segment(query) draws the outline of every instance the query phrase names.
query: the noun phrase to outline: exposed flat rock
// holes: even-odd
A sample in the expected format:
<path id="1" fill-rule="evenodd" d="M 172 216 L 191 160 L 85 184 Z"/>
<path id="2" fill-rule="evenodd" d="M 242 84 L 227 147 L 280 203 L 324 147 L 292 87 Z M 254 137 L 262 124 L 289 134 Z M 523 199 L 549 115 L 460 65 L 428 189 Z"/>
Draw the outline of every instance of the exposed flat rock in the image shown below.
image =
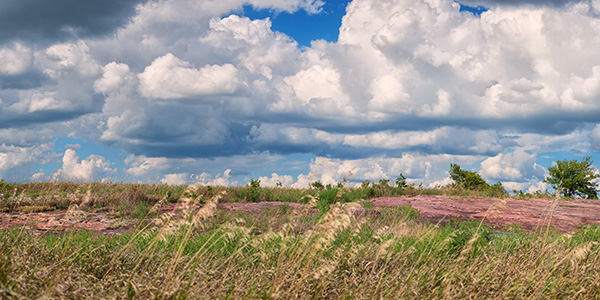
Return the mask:
<path id="1" fill-rule="evenodd" d="M 0 212 L 0 228 L 17 227 L 22 227 L 40 234 L 48 232 L 58 232 L 67 231 L 73 229 L 83 229 L 93 231 L 104 234 L 120 234 L 131 231 L 137 226 L 137 222 L 133 221 L 128 222 L 119 218 L 112 217 L 104 212 L 88 212 L 80 210 L 55 210 L 53 211 L 29 213 L 17 212 L 10 213 Z M 296 203 L 270 202 L 260 202 L 258 203 L 218 203 L 217 209 L 233 211 L 260 212 L 267 208 L 276 209 L 282 205 L 288 205 L 290 209 L 301 209 L 308 208 L 308 206 Z M 157 208 L 157 212 L 160 214 L 171 212 L 177 213 L 182 210 L 187 208 L 193 211 L 200 209 L 203 205 L 184 205 L 180 203 L 170 203 Z"/>
<path id="2" fill-rule="evenodd" d="M 471 197 L 461 197 L 426 195 L 413 196 L 415 197 L 385 198 L 379 198 L 371 200 L 376 206 L 383 207 L 387 206 L 410 205 L 420 212 L 422 218 L 435 222 L 445 222 L 453 218 L 461 220 L 481 220 L 497 229 L 516 224 L 526 231 L 530 231 L 547 228 L 549 225 L 561 232 L 570 232 L 584 225 L 600 225 L 600 200 L 572 199 L 568 200 L 556 199 L 527 199 Z"/>
<path id="3" fill-rule="evenodd" d="M 501 230 L 514 224 L 526 231 L 543 230 L 550 226 L 561 232 L 570 232 L 582 226 L 589 225 L 600 226 L 600 200 L 573 199 L 569 200 L 551 199 L 531 199 L 468 197 L 463 197 L 419 195 L 420 196 L 378 198 L 370 200 L 377 208 L 404 205 L 410 205 L 420 213 L 421 217 L 434 223 L 445 223 L 452 219 L 467 220 L 480 220 L 496 229 Z M 0 213 L 0 228 L 20 226 L 39 232 L 63 231 L 73 229 L 85 229 L 105 234 L 120 234 L 131 230 L 137 225 L 116 219 L 103 212 L 84 212 L 77 215 L 64 210 L 46 212 L 30 213 Z M 298 203 L 266 202 L 257 203 L 219 203 L 216 208 L 231 211 L 261 212 L 267 209 L 276 209 L 282 205 L 286 205 L 291 209 L 303 209 L 314 213 L 317 209 Z M 158 213 L 175 212 L 184 207 L 180 204 L 171 203 L 158 208 Z M 190 205 L 186 207 L 194 210 L 201 209 L 202 205 Z"/>
<path id="4" fill-rule="evenodd" d="M 105 213 L 88 213 L 84 216 L 80 218 L 73 218 L 68 215 L 68 210 L 57 210 L 53 211 L 32 213 L 0 213 L 0 228 L 17 227 L 25 227 L 26 229 L 33 230 L 38 233 L 49 232 L 58 232 L 73 229 L 84 229 L 99 232 L 105 234 L 121 234 L 131 230 L 129 224 L 121 220 L 117 220 L 110 217 Z"/>
<path id="5" fill-rule="evenodd" d="M 275 209 L 280 208 L 278 207 L 282 205 L 286 205 L 293 209 L 299 209 L 308 208 L 308 206 L 302 204 L 296 203 L 289 203 L 279 202 L 273 201 L 275 202 L 268 202 L 246 203 L 221 203 L 217 205 L 217 209 L 223 209 L 231 211 L 242 211 L 257 212 L 261 211 L 266 208 L 270 208 Z"/>

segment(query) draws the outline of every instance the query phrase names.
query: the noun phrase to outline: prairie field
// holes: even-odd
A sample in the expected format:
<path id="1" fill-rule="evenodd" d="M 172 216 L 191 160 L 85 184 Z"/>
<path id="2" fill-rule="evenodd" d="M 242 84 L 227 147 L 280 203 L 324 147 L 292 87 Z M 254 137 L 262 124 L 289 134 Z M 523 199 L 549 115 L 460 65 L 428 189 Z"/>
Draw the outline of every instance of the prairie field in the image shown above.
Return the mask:
<path id="1" fill-rule="evenodd" d="M 376 207 L 368 199 L 380 195 L 393 196 L 417 192 L 382 187 L 378 190 L 335 188 L 297 190 L 278 188 L 203 188 L 121 184 L 44 184 L 13 185 L 4 194 L 1 207 L 6 214 L 31 214 L 41 211 L 65 209 L 72 215 L 103 212 L 115 220 L 126 222 L 129 230 L 110 235 L 88 230 L 33 231 L 35 224 L 0 228 L 0 299 L 44 299 L 291 299 L 444 299 L 592 299 L 600 297 L 600 229 L 596 226 L 583 227 L 570 233 L 559 233 L 548 225 L 526 232 L 514 225 L 501 230 L 489 228 L 484 222 L 448 220 L 437 223 L 426 221 L 410 206 Z M 278 201 L 279 205 L 266 207 L 256 211 L 217 210 L 217 203 Z M 419 192 L 424 193 L 461 193 L 440 189 Z M 178 204 L 175 210 L 161 211 L 160 206 Z"/>

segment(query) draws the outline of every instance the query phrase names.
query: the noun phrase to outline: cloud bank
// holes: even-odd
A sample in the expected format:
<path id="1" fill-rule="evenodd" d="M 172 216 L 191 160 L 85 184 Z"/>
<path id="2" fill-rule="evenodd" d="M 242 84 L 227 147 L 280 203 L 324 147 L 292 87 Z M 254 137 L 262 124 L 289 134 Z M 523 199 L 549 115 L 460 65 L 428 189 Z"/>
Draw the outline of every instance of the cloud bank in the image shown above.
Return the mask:
<path id="1" fill-rule="evenodd" d="M 100 180 L 110 174 L 136 180 L 152 180 L 172 184 L 210 183 L 222 177 L 228 185 L 232 177 L 250 175 L 251 165 L 260 170 L 262 183 L 303 186 L 309 181 L 337 182 L 348 176 L 357 181 L 396 177 L 401 172 L 415 182 L 433 184 L 446 182 L 449 163 L 470 164 L 488 180 L 505 182 L 521 189 L 539 185 L 546 171 L 538 162 L 541 153 L 566 151 L 576 156 L 600 150 L 600 73 L 598 1 L 527 1 L 462 1 L 468 5 L 483 5 L 491 8 L 479 16 L 460 11 L 459 3 L 441 0 L 393 1 L 355 0 L 347 6 L 337 42 L 313 41 L 310 47 L 299 47 L 292 37 L 272 30 L 269 18 L 252 20 L 234 13 L 247 2 L 255 7 L 293 13 L 301 9 L 313 15 L 321 12 L 322 1 L 210 1 L 174 0 L 170 1 L 125 1 L 111 9 L 94 11 L 92 2 L 77 17 L 67 18 L 47 28 L 24 24 L 27 18 L 47 18 L 31 0 L 11 6 L 13 12 L 31 7 L 36 10 L 21 22 L 11 18 L 3 20 L 20 29 L 13 33 L 0 29 L 0 129 L 26 133 L 21 141 L 9 141 L 2 147 L 0 170 L 28 177 L 37 172 L 38 157 L 62 157 L 62 166 L 52 177 L 57 180 Z M 129 156 L 121 162 L 127 166 L 116 171 L 105 157 L 95 155 L 80 161 L 73 148 L 59 155 L 49 150 L 53 136 L 71 136 L 124 150 Z M 285 165 L 287 154 L 313 154 L 312 161 Z M 36 43 L 26 37 L 48 33 L 44 42 Z M 10 157 L 29 152 L 21 159 L 8 163 Z M 297 165 L 310 171 L 298 175 Z M 259 163 L 243 164 L 257 158 Z M 46 138 L 34 133 L 47 132 Z"/>

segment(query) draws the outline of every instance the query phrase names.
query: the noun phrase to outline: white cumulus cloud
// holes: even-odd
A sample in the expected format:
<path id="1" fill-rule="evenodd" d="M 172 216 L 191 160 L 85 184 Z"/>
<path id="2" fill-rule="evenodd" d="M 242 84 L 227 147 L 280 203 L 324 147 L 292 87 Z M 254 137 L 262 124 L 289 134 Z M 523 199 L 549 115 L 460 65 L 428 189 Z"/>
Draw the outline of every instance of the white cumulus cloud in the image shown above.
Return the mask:
<path id="1" fill-rule="evenodd" d="M 490 157 L 484 160 L 481 164 L 481 169 L 479 173 L 485 178 L 500 180 L 515 181 L 539 181 L 544 180 L 545 168 L 536 163 L 537 155 L 536 153 L 531 153 L 519 148 L 510 153 L 501 153 L 493 157 Z"/>
<path id="2" fill-rule="evenodd" d="M 59 78 L 71 72 L 75 74 L 75 76 L 94 77 L 101 71 L 101 67 L 90 53 L 89 45 L 84 40 L 78 40 L 80 41 L 53 45 L 46 49 L 45 51 L 36 53 L 37 59 L 39 59 L 43 66 L 44 72 L 54 78 Z"/>
<path id="3" fill-rule="evenodd" d="M 52 154 L 48 153 L 51 145 L 45 144 L 35 147 L 19 146 L 3 144 L 0 144 L 0 179 L 11 180 L 15 180 L 27 178 L 31 176 L 31 168 L 37 163 L 41 163 L 48 162 L 51 158 Z"/>
<path id="4" fill-rule="evenodd" d="M 169 185 L 184 185 L 188 183 L 190 178 L 190 174 L 186 173 L 174 173 L 170 174 L 166 174 L 160 181 L 161 183 Z"/>
<path id="5" fill-rule="evenodd" d="M 19 43 L 15 43 L 11 46 L 7 46 L 0 48 L 0 74 L 9 75 L 17 75 L 25 72 L 30 66 L 33 60 L 32 51 L 27 47 Z"/>
<path id="6" fill-rule="evenodd" d="M 276 173 L 272 173 L 270 177 L 268 176 L 263 176 L 259 177 L 260 183 L 261 186 L 270 187 L 275 187 L 279 186 L 284 187 L 290 187 L 295 182 L 292 176 L 290 175 L 280 175 Z"/>
<path id="7" fill-rule="evenodd" d="M 432 155 L 406 154 L 401 157 L 379 157 L 349 160 L 333 159 L 322 157 L 316 157 L 314 161 L 310 165 L 310 173 L 299 175 L 296 182 L 291 186 L 299 188 L 306 188 L 309 183 L 319 180 L 324 184 L 333 184 L 346 180 L 350 182 L 360 183 L 364 180 L 377 181 L 381 179 L 388 179 L 392 182 L 402 173 L 410 182 L 421 183 L 430 186 L 440 183 L 447 182 L 449 167 L 451 163 L 456 163 L 460 165 L 470 165 L 482 158 L 478 156 L 452 155 Z"/>
<path id="8" fill-rule="evenodd" d="M 110 162 L 103 157 L 98 155 L 91 155 L 87 158 L 80 161 L 79 157 L 73 149 L 67 149 L 62 159 L 62 167 L 57 172 L 53 174 L 53 181 L 60 181 L 88 182 L 99 181 L 105 181 L 110 180 L 109 176 L 113 174 L 115 170 L 110 167 Z"/>
<path id="9" fill-rule="evenodd" d="M 127 64 L 112 62 L 103 67 L 103 76 L 94 83 L 94 91 L 101 93 L 108 93 L 117 90 L 120 86 L 124 84 L 127 75 L 129 74 L 130 70 L 129 66 Z"/>
<path id="10" fill-rule="evenodd" d="M 231 169 L 226 169 L 222 174 L 220 173 L 214 176 L 208 173 L 204 172 L 200 174 L 195 176 L 194 181 L 195 179 L 194 185 L 205 186 L 234 186 L 239 183 L 236 181 L 230 181 L 231 174 Z"/>
<path id="11" fill-rule="evenodd" d="M 203 186 L 222 186 L 226 187 L 239 185 L 237 181 L 230 181 L 231 175 L 230 177 L 231 169 L 226 169 L 222 174 L 220 173 L 214 176 L 209 173 L 205 172 L 196 175 L 188 173 L 178 173 L 166 174 L 160 181 L 161 183 L 171 185 L 190 185 Z"/>
<path id="12" fill-rule="evenodd" d="M 192 96 L 206 95 L 224 93 L 233 93 L 239 84 L 236 67 L 230 64 L 218 65 L 208 65 L 199 69 L 194 68 L 190 63 L 181 60 L 170 53 L 167 54 L 154 60 L 151 65 L 145 68 L 144 72 L 138 75 L 140 82 L 140 91 L 143 96 L 154 98 L 180 98 Z"/>

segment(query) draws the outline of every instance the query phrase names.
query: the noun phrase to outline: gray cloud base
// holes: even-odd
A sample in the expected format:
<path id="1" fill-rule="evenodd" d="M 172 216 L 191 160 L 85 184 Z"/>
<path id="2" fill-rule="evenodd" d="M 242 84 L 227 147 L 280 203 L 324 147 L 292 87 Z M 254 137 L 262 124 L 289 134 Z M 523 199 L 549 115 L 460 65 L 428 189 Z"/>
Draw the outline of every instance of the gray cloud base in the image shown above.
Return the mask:
<path id="1" fill-rule="evenodd" d="M 51 1 L 37 0 L 2 0 L 0 4 L 0 43 L 16 39 L 29 41 L 33 43 L 59 41 L 76 38 L 88 38 L 106 35 L 113 32 L 119 27 L 125 24 L 134 13 L 136 5 L 146 0 L 55 0 Z"/>

